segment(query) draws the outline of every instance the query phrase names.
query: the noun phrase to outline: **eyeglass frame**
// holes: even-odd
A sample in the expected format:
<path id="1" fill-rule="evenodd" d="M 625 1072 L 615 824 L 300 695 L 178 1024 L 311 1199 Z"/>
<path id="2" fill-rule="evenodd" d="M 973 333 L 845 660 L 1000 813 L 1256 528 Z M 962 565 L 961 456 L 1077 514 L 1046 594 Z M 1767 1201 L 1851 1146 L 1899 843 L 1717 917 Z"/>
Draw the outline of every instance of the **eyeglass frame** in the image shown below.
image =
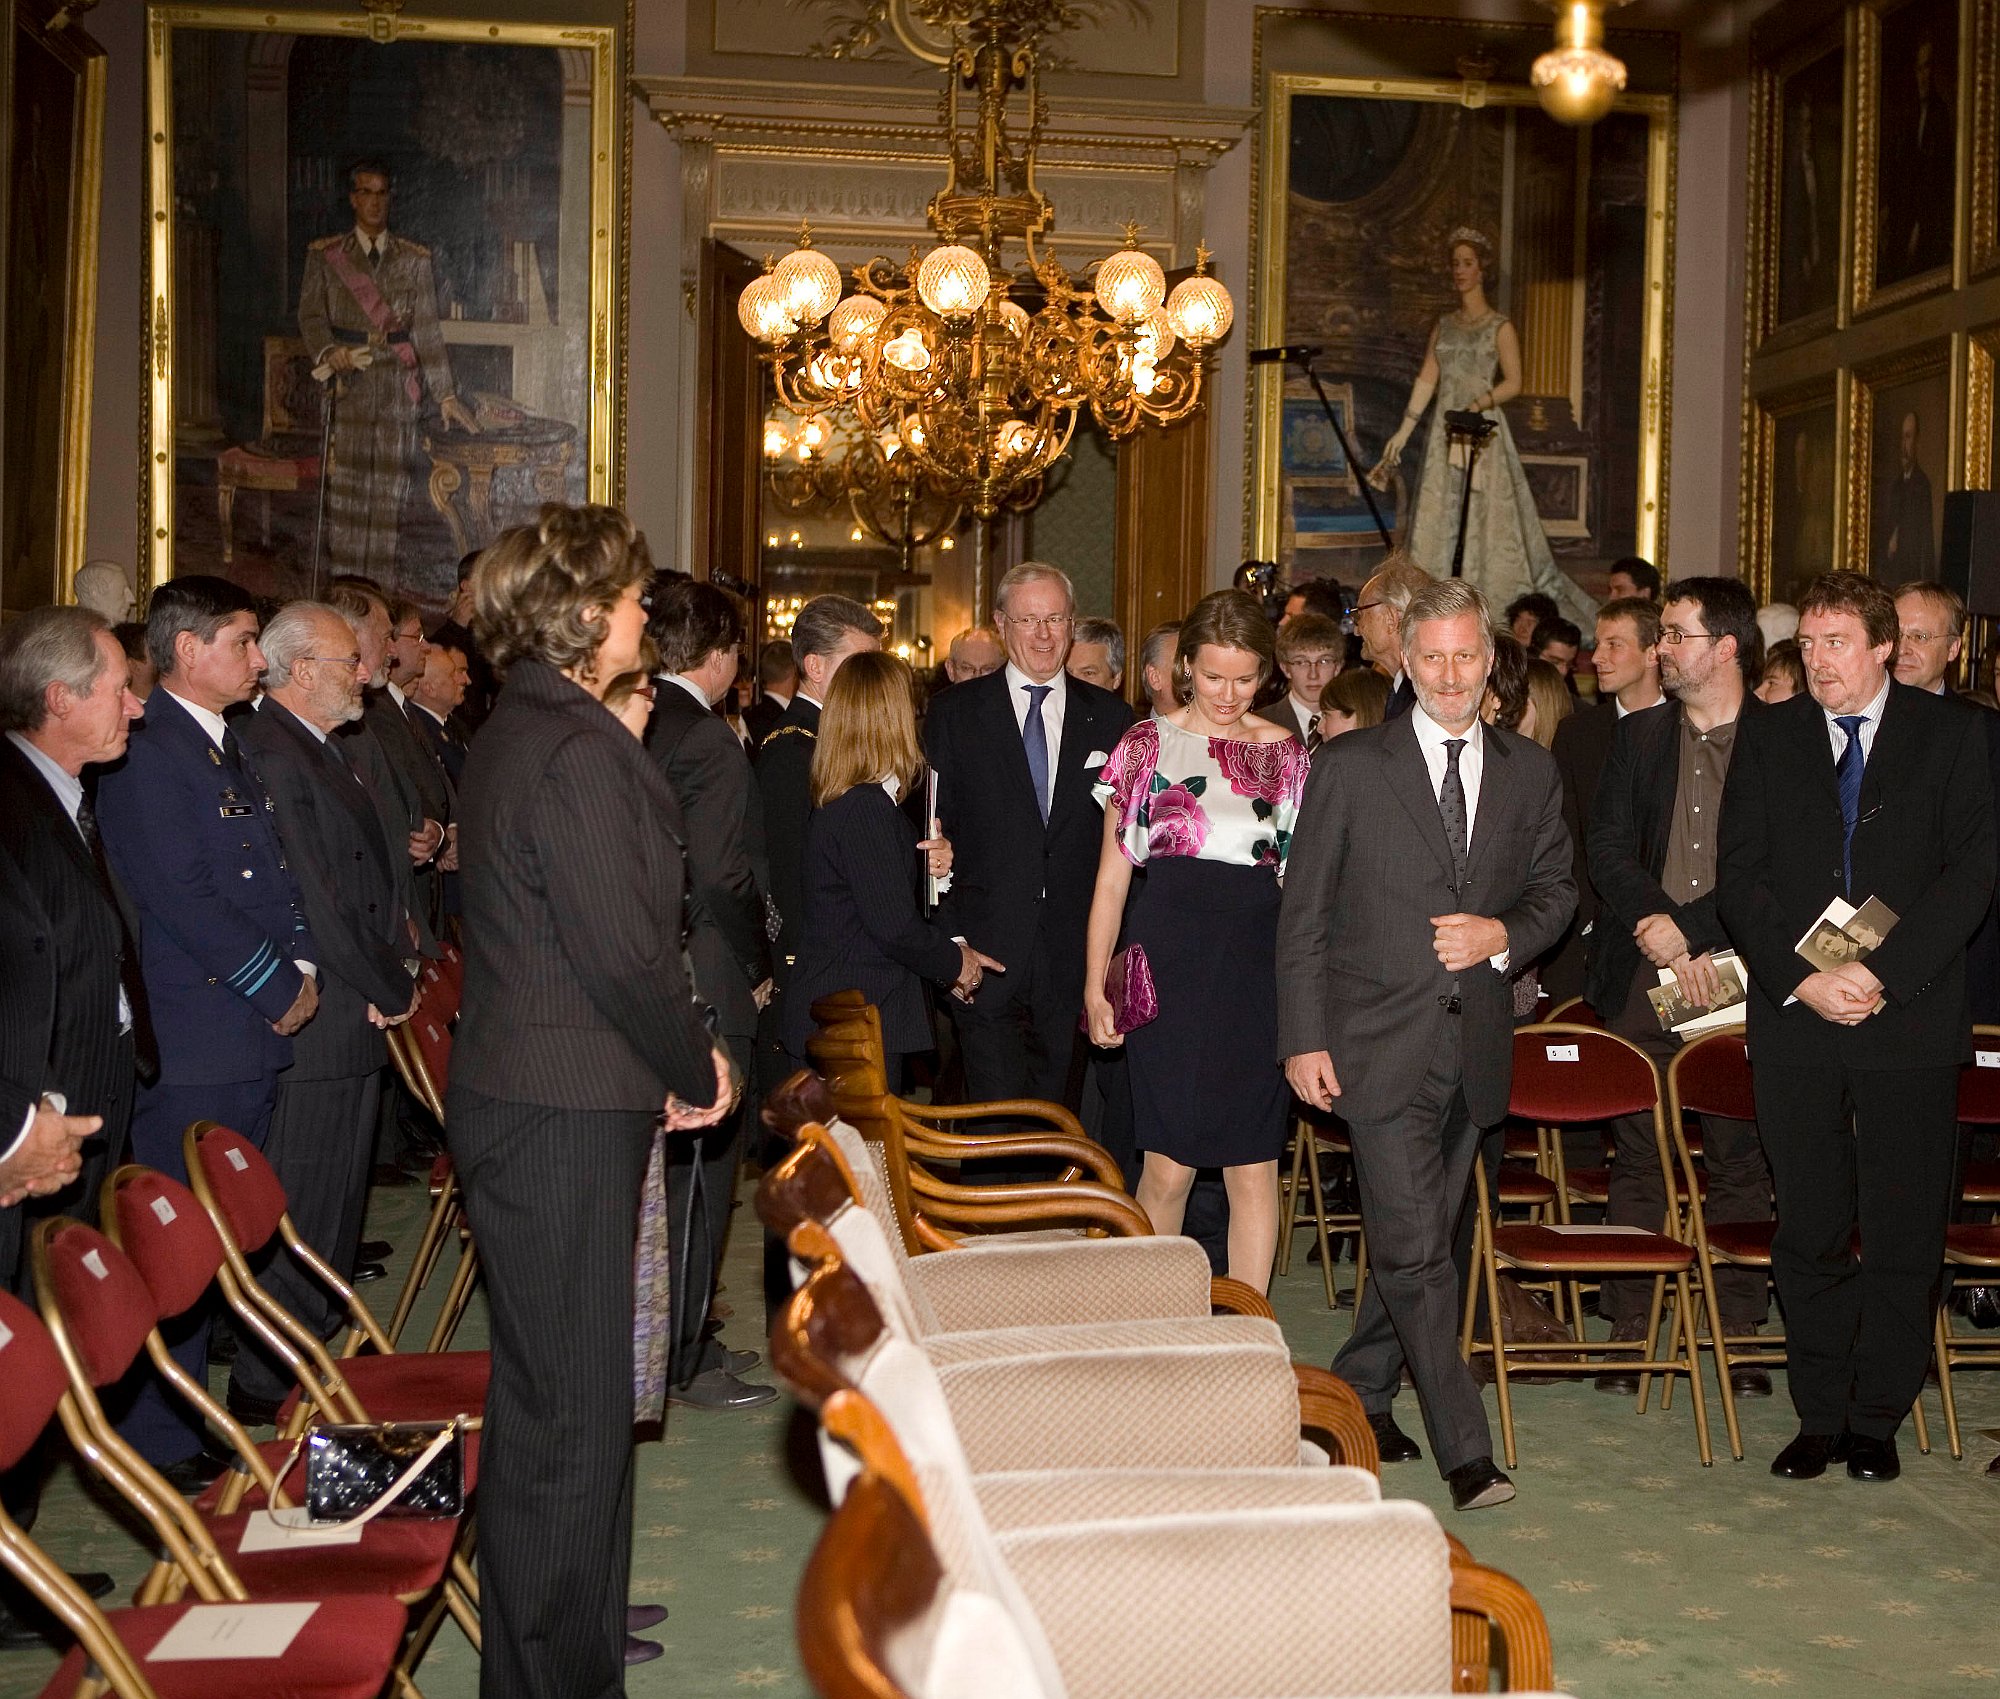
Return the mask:
<path id="1" fill-rule="evenodd" d="M 360 654 L 339 657 L 315 654 L 304 654 L 294 657 L 294 664 L 301 660 L 309 660 L 323 663 L 350 666 L 358 671 L 364 663 Z"/>
<path id="2" fill-rule="evenodd" d="M 1077 619 L 1073 612 L 1052 616 L 1032 617 L 1011 615 L 1003 611 L 996 613 L 996 619 L 1008 625 L 1015 625 L 1039 634 L 1052 635 L 1063 629 L 1074 625 Z"/>
<path id="3" fill-rule="evenodd" d="M 1385 599 L 1378 598 L 1371 601 L 1356 604 L 1353 608 L 1342 616 L 1339 622 L 1339 628 L 1344 635 L 1354 635 L 1358 633 L 1358 614 L 1378 606 L 1388 605 Z"/>
<path id="4" fill-rule="evenodd" d="M 1721 634 L 1685 631 L 1677 626 L 1662 625 L 1659 640 L 1676 648 L 1687 641 L 1705 640 L 1716 641 L 1729 634 Z"/>

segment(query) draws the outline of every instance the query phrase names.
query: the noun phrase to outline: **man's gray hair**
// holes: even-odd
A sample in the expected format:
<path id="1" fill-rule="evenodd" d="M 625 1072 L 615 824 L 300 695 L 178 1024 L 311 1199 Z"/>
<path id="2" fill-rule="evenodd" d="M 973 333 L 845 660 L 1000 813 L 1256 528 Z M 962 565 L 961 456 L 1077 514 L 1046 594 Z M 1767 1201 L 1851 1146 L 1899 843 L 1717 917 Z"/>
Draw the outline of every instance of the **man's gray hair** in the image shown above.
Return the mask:
<path id="1" fill-rule="evenodd" d="M 330 621 L 335 629 L 352 631 L 351 623 L 340 609 L 326 603 L 303 600 L 284 605 L 264 627 L 258 641 L 266 662 L 265 683 L 268 689 L 290 685 L 297 660 L 314 655 L 315 645 L 324 641 L 326 624 Z"/>
<path id="2" fill-rule="evenodd" d="M 0 628 L 0 730 L 34 731 L 44 723 L 48 713 L 46 687 L 58 682 L 80 697 L 91 694 L 107 664 L 94 639 L 97 633 L 111 630 L 110 622 L 94 610 L 72 605 L 43 607 L 27 612 Z"/>
<path id="3" fill-rule="evenodd" d="M 1141 651 L 1141 664 L 1143 668 L 1155 668 L 1168 665 L 1177 644 L 1180 621 L 1170 621 L 1155 627 L 1144 638 Z"/>
<path id="4" fill-rule="evenodd" d="M 1469 615 L 1476 617 L 1486 652 L 1490 655 L 1494 647 L 1492 610 L 1489 601 L 1473 583 L 1461 578 L 1434 580 L 1411 596 L 1401 614 L 1398 633 L 1400 645 L 1407 654 L 1414 646 L 1416 629 L 1420 623 Z"/>
<path id="5" fill-rule="evenodd" d="M 864 604 L 842 595 L 830 593 L 812 598 L 799 610 L 789 636 L 794 656 L 801 662 L 809 655 L 828 656 L 838 647 L 850 630 L 879 639 L 884 631 L 881 622 Z"/>
<path id="6" fill-rule="evenodd" d="M 1013 589 L 1033 582 L 1052 582 L 1060 585 L 1071 609 L 1075 604 L 1075 594 L 1073 582 L 1067 573 L 1050 563 L 1035 561 L 1025 561 L 1012 568 L 1000 579 L 995 591 L 994 606 L 1000 613 L 1005 614 L 1008 596 Z"/>
<path id="7" fill-rule="evenodd" d="M 1127 646 L 1123 632 L 1116 622 L 1105 618 L 1092 617 L 1077 621 L 1072 638 L 1076 644 L 1103 644 L 1107 649 L 1110 673 L 1121 677 L 1126 670 Z"/>

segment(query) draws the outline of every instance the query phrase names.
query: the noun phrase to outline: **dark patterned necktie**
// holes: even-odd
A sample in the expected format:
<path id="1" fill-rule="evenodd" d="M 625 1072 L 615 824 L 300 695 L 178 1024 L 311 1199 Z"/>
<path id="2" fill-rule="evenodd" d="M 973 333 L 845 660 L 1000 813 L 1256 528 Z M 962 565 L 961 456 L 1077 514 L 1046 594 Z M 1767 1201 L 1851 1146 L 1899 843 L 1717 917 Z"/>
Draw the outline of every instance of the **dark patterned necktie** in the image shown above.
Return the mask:
<path id="1" fill-rule="evenodd" d="M 1047 684 L 1031 685 L 1024 686 L 1029 696 L 1029 705 L 1023 727 L 1023 737 L 1027 762 L 1041 817 L 1046 824 L 1050 809 L 1049 779 L 1050 765 L 1046 722 L 1043 716 L 1043 705 L 1053 687 Z"/>
<path id="2" fill-rule="evenodd" d="M 1459 767 L 1459 756 L 1465 745 L 1466 739 L 1447 739 L 1444 744 L 1446 762 L 1438 803 L 1453 863 L 1455 889 L 1462 891 L 1465 881 L 1469 834 L 1466 798 Z"/>
<path id="3" fill-rule="evenodd" d="M 1309 717 L 1306 730 L 1305 747 L 1308 755 L 1314 754 L 1323 741 L 1319 728 L 1323 717 L 1318 713 Z"/>
<path id="4" fill-rule="evenodd" d="M 1859 805 L 1865 762 L 1861 731 L 1866 719 L 1864 715 L 1836 716 L 1835 722 L 1845 734 L 1847 740 L 1837 763 L 1836 778 L 1843 823 L 1843 865 L 1844 889 L 1852 889 L 1852 839 L 1859 819 Z"/>

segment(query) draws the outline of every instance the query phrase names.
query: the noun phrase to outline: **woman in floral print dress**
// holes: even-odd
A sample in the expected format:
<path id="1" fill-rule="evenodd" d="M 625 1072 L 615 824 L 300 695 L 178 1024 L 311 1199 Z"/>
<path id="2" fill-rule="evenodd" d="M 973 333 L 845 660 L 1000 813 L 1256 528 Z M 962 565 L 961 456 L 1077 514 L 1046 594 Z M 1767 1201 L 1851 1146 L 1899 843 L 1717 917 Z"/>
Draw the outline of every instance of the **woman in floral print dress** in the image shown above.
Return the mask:
<path id="1" fill-rule="evenodd" d="M 1137 1146 L 1146 1154 L 1137 1197 L 1161 1234 L 1176 1234 L 1197 1169 L 1222 1167 L 1230 1206 L 1228 1273 L 1262 1291 L 1268 1281 L 1278 1231 L 1276 1170 L 1284 1139 L 1290 1092 L 1272 1050 L 1276 1023 L 1275 941 L 1280 879 L 1309 765 L 1305 751 L 1283 728 L 1249 711 L 1274 662 L 1274 635 L 1258 604 L 1242 591 L 1226 590 L 1207 596 L 1181 626 L 1174 671 L 1179 710 L 1136 723 L 1122 738 L 1100 774 L 1096 795 L 1106 804 L 1104 842 L 1089 925 L 1084 1009 L 1094 1043 L 1127 1047 Z M 1158 1017 L 1120 1038 L 1104 988 L 1107 967 L 1120 944 L 1143 947 L 1157 992 Z"/>

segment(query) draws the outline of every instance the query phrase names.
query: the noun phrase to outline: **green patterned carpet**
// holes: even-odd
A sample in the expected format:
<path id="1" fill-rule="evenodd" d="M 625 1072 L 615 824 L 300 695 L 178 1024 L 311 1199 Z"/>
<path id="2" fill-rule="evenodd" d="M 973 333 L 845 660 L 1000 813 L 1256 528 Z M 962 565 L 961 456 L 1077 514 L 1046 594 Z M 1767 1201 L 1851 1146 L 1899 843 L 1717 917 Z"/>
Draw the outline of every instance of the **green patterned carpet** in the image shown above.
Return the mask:
<path id="1" fill-rule="evenodd" d="M 1480 1558 L 1518 1576 L 1540 1599 L 1553 1629 L 1559 1685 L 1589 1699 L 1657 1692 L 1720 1696 L 1768 1688 L 1831 1698 L 1950 1699 L 2000 1691 L 2000 1481 L 1982 1475 L 1997 1446 L 1980 1428 L 2000 1428 L 2000 1375 L 1962 1371 L 1958 1382 L 1968 1458 L 1950 1461 L 1934 1391 L 1927 1399 L 1937 1451 L 1921 1458 L 1904 1428 L 1904 1478 L 1889 1486 L 1862 1486 L 1839 1475 L 1801 1486 L 1776 1481 L 1765 1465 L 1795 1428 L 1785 1396 L 1743 1405 L 1746 1461 L 1700 1468 L 1684 1386 L 1670 1412 L 1643 1415 L 1583 1383 L 1517 1389 L 1520 1498 L 1502 1509 L 1454 1518 L 1429 1462 L 1391 1467 L 1384 1488 L 1434 1506 Z M 672 1409 L 664 1439 L 639 1450 L 633 1596 L 669 1605 L 665 1657 L 630 1674 L 633 1699 L 757 1692 L 804 1698 L 789 1622 L 793 1590 L 820 1520 L 810 1426 L 786 1400 L 763 1412 L 731 1416 Z M 112 1569 L 126 1598 L 147 1561 L 131 1535 L 64 1469 L 50 1487 L 37 1535 L 67 1565 Z M 1298 1357 L 1323 1364 L 1347 1331 L 1349 1312 L 1327 1312 L 1317 1271 L 1298 1260 L 1273 1297 Z M 759 1346 L 758 1232 L 746 1208 L 732 1237 L 727 1274 L 731 1345 Z M 418 1675 L 430 1699 L 473 1699 L 477 1660 L 448 1623 Z M 422 1192 L 378 1192 L 368 1227 L 408 1251 L 417 1239 Z M 53 1652 L 0 1653 L 0 1699 L 35 1695 L 53 1670 Z M 476 1303 L 460 1343 L 483 1343 L 483 1315 Z"/>

